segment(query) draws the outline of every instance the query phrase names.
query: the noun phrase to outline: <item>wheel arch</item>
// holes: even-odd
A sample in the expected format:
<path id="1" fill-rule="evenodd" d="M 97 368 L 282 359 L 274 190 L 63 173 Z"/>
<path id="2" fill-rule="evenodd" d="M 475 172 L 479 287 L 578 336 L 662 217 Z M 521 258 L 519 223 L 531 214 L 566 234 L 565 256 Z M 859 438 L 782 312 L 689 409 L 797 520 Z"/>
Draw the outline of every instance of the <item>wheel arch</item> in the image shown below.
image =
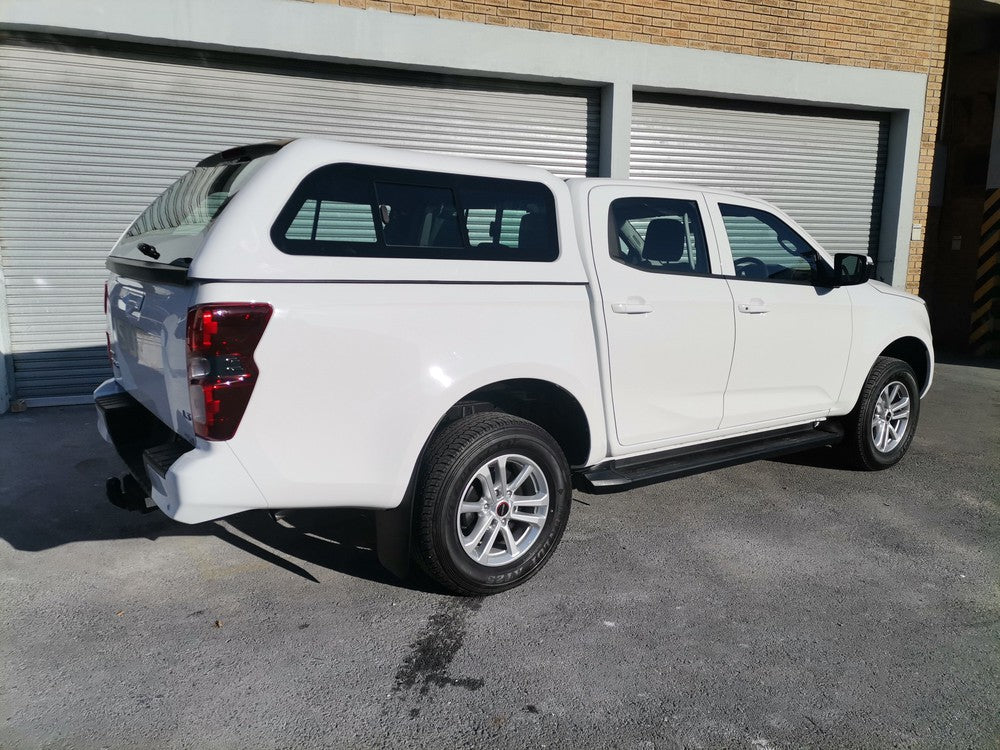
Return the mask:
<path id="1" fill-rule="evenodd" d="M 929 387 L 932 374 L 932 356 L 930 350 L 924 341 L 914 336 L 904 336 L 894 340 L 881 351 L 878 356 L 891 357 L 904 361 L 912 368 L 916 376 L 919 391 L 922 397 Z"/>
<path id="2" fill-rule="evenodd" d="M 567 389 L 548 380 L 533 378 L 514 378 L 494 382 L 474 389 L 454 403 L 438 423 L 428 440 L 447 424 L 465 415 L 479 411 L 497 410 L 512 414 L 532 422 L 544 429 L 556 440 L 571 466 L 584 465 L 588 460 L 592 446 L 592 429 L 586 412 L 579 400 Z"/>
<path id="3" fill-rule="evenodd" d="M 537 378 L 510 378 L 489 383 L 471 390 L 452 404 L 441 416 L 425 438 L 412 468 L 403 498 L 398 506 L 376 513 L 378 558 L 387 569 L 402 577 L 408 573 L 412 539 L 414 494 L 428 448 L 441 430 L 459 418 L 482 411 L 500 410 L 531 421 L 546 430 L 563 450 L 571 467 L 587 464 L 593 446 L 594 432 L 586 411 L 578 398 L 567 389 L 549 380 Z"/>

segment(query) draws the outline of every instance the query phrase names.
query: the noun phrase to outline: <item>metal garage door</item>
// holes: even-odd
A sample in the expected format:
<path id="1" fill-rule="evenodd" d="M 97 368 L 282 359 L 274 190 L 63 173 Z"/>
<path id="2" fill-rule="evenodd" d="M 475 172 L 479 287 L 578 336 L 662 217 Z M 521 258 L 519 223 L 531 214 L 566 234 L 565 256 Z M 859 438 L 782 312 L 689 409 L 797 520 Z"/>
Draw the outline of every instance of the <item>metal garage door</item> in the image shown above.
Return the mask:
<path id="1" fill-rule="evenodd" d="M 7 36 L 0 45 L 0 259 L 4 276 L 14 368 L 14 393 L 17 398 L 53 400 L 85 394 L 107 375 L 102 304 L 105 256 L 119 234 L 164 187 L 204 155 L 237 144 L 308 134 L 331 135 L 365 142 L 500 159 L 546 167 L 562 176 L 596 174 L 599 97 L 596 91 L 426 75 L 410 75 L 181 50 L 93 48 Z"/>
<path id="2" fill-rule="evenodd" d="M 735 190 L 771 201 L 787 212 L 831 252 L 861 252 L 876 255 L 883 187 L 888 129 L 886 118 L 878 115 L 804 108 L 767 108 L 763 105 L 694 101 L 689 98 L 637 97 L 633 109 L 630 168 L 632 177 L 665 179 Z"/>

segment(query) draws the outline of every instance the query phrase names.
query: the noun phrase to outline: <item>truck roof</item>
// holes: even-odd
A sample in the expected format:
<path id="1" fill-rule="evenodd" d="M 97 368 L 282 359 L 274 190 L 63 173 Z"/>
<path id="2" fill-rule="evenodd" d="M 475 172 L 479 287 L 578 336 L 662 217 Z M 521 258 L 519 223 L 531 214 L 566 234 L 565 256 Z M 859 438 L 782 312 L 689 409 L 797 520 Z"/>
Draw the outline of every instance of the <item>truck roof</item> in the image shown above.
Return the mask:
<path id="1" fill-rule="evenodd" d="M 277 143 L 281 149 L 290 148 L 326 155 L 332 160 L 347 160 L 356 162 L 397 166 L 401 168 L 486 176 L 508 179 L 516 179 L 546 182 L 559 179 L 549 171 L 539 167 L 479 157 L 457 156 L 436 152 L 375 145 L 332 138 L 310 136 Z"/>
<path id="2" fill-rule="evenodd" d="M 360 161 L 388 161 L 405 153 L 406 167 L 431 171 L 444 170 L 463 173 L 472 173 L 511 179 L 537 180 L 543 176 L 554 177 L 550 171 L 540 167 L 481 157 L 459 156 L 392 146 L 382 146 L 321 136 L 308 136 L 258 145 L 262 147 L 281 148 L 290 143 L 310 143 L 330 152 L 331 157 L 344 158 L 347 152 Z M 690 190 L 737 196 L 745 195 L 731 189 L 665 180 L 616 179 L 596 177 L 574 178 L 564 180 L 570 184 L 578 183 L 585 188 L 599 185 L 629 187 L 642 186 Z M 253 148 L 257 145 L 230 150 L 234 152 Z"/>

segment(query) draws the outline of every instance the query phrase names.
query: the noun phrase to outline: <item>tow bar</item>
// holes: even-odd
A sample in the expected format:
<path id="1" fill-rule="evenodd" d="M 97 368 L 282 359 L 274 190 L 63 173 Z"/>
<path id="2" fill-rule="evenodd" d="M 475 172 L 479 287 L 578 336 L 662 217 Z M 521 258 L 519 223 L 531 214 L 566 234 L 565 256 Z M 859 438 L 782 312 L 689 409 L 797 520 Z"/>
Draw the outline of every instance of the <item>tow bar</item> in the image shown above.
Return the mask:
<path id="1" fill-rule="evenodd" d="M 117 507 L 129 511 L 138 511 L 142 513 L 149 513 L 157 507 L 136 479 L 130 474 L 126 474 L 120 479 L 116 477 L 109 477 L 106 481 L 106 492 L 108 500 Z"/>

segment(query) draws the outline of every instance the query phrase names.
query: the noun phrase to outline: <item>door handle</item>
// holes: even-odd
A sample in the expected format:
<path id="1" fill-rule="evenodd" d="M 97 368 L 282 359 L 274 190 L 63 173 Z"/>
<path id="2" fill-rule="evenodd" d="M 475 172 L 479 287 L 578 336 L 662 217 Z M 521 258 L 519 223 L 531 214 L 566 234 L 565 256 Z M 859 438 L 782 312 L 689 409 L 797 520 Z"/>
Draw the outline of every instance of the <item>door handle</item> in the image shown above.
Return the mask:
<path id="1" fill-rule="evenodd" d="M 653 306 L 645 302 L 644 298 L 638 297 L 631 297 L 625 302 L 611 303 L 612 312 L 622 314 L 645 314 L 653 312 Z"/>
<path id="2" fill-rule="evenodd" d="M 742 303 L 738 304 L 738 311 L 745 314 L 764 314 L 770 311 L 769 310 L 761 299 L 757 298 L 753 298 L 747 303 Z"/>

